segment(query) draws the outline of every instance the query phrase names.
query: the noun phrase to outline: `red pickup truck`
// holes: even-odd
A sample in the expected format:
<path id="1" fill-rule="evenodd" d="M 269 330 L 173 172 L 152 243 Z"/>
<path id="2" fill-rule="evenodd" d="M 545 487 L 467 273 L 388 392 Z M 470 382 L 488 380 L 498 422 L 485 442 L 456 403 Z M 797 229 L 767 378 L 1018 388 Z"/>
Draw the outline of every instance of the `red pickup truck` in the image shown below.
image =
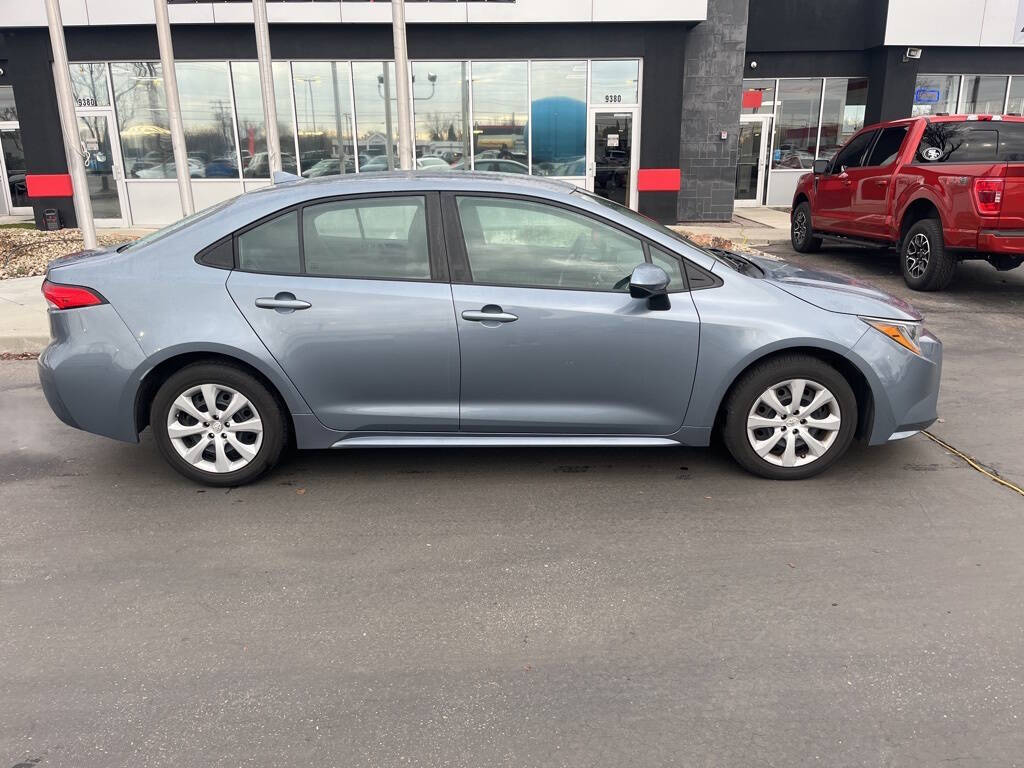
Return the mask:
<path id="1" fill-rule="evenodd" d="M 813 173 L 800 178 L 793 200 L 791 227 L 792 246 L 799 252 L 815 252 L 825 240 L 863 245 L 892 246 L 899 250 L 902 273 L 910 288 L 925 291 L 941 290 L 950 284 L 959 260 L 986 259 L 998 270 L 1016 269 L 1024 260 L 1024 118 L 1011 116 L 959 115 L 911 118 L 869 126 L 856 133 L 831 160 L 816 160 Z"/>

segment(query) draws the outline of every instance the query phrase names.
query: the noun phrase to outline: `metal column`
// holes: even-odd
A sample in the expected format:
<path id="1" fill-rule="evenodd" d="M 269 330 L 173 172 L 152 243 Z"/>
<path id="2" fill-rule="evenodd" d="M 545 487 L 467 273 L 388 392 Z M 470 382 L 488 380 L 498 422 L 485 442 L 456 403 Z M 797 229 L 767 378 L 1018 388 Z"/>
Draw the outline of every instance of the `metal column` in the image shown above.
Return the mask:
<path id="1" fill-rule="evenodd" d="M 269 172 L 272 180 L 275 172 L 282 171 L 282 165 L 276 105 L 266 0 L 253 0 L 254 22 L 261 87 L 263 100 Z"/>
<path id="2" fill-rule="evenodd" d="M 180 200 L 183 215 L 188 216 L 195 212 L 190 173 L 175 70 L 175 62 L 166 0 L 154 0 L 157 33 L 168 118 Z"/>
<path id="3" fill-rule="evenodd" d="M 76 216 L 86 249 L 96 248 L 97 240 L 81 142 L 79 135 L 61 15 L 59 0 L 45 0 L 50 39 L 54 62 L 54 77 L 65 150 L 73 185 L 73 197 Z"/>
<path id="4" fill-rule="evenodd" d="M 415 167 L 415 149 L 412 136 L 411 123 L 412 118 L 410 77 L 406 37 L 405 13 L 404 0 L 392 0 L 393 31 L 398 113 L 398 130 L 400 169 L 410 170 Z"/>

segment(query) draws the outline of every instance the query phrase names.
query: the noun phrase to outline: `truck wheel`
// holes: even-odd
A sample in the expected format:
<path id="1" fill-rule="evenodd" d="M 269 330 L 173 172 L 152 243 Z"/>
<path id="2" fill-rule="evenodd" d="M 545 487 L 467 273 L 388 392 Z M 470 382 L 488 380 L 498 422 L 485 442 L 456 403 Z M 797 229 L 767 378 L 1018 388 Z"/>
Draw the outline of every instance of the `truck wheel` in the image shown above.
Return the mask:
<path id="1" fill-rule="evenodd" d="M 801 253 L 810 253 L 817 252 L 822 244 L 822 238 L 813 236 L 811 213 L 811 208 L 808 202 L 803 201 L 793 211 L 791 215 L 791 240 L 794 250 Z"/>
<path id="2" fill-rule="evenodd" d="M 900 252 L 901 270 L 906 283 L 910 288 L 920 291 L 937 291 L 945 289 L 951 282 L 955 273 L 957 261 L 945 248 L 940 220 L 934 219 L 924 219 L 913 224 L 902 241 Z"/>

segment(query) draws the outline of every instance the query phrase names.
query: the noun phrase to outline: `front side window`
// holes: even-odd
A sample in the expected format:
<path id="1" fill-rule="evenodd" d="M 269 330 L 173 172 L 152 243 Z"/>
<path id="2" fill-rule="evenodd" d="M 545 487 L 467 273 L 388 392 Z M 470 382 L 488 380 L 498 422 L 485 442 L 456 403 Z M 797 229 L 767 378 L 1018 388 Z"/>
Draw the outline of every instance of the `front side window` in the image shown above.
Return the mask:
<path id="1" fill-rule="evenodd" d="M 632 268 L 645 261 L 642 242 L 608 225 L 574 212 L 550 205 L 531 201 L 480 197 L 458 197 L 458 207 L 470 268 L 474 282 L 486 284 L 608 291 L 626 291 Z"/>
<path id="2" fill-rule="evenodd" d="M 898 126 L 884 129 L 872 150 L 869 158 L 865 165 L 874 167 L 891 165 L 895 161 L 908 131 L 908 126 Z"/>
<path id="3" fill-rule="evenodd" d="M 237 239 L 237 248 L 239 268 L 247 271 L 292 274 L 300 273 L 301 265 L 298 234 L 298 212 L 291 210 L 240 234 Z"/>
<path id="4" fill-rule="evenodd" d="M 309 274 L 356 278 L 422 280 L 431 279 L 424 198 L 411 196 L 329 202 L 308 206 L 303 211 L 303 242 L 306 270 Z"/>
<path id="5" fill-rule="evenodd" d="M 674 257 L 656 247 L 650 247 L 651 260 L 653 264 L 660 267 L 666 271 L 670 278 L 669 291 L 674 291 L 685 290 L 686 286 L 685 280 L 682 273 L 682 262 L 676 257 Z"/>
<path id="6" fill-rule="evenodd" d="M 875 131 L 867 131 L 853 138 L 836 156 L 832 168 L 832 173 L 837 173 L 847 168 L 854 168 L 863 166 L 864 155 L 876 133 Z"/>

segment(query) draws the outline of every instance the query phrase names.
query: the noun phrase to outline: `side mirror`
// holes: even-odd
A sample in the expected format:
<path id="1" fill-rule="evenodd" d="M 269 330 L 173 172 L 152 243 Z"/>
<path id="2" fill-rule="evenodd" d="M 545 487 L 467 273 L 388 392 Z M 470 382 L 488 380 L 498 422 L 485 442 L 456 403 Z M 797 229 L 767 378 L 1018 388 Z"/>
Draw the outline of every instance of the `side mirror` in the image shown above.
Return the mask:
<path id="1" fill-rule="evenodd" d="M 813 162 L 813 173 L 816 175 L 821 175 L 826 173 L 828 169 L 829 160 L 823 159 L 818 159 Z"/>
<path id="2" fill-rule="evenodd" d="M 653 310 L 669 309 L 668 288 L 671 279 L 664 269 L 654 264 L 643 263 L 636 266 L 629 279 L 629 290 L 631 298 L 642 299 L 647 299 L 649 308 Z"/>

